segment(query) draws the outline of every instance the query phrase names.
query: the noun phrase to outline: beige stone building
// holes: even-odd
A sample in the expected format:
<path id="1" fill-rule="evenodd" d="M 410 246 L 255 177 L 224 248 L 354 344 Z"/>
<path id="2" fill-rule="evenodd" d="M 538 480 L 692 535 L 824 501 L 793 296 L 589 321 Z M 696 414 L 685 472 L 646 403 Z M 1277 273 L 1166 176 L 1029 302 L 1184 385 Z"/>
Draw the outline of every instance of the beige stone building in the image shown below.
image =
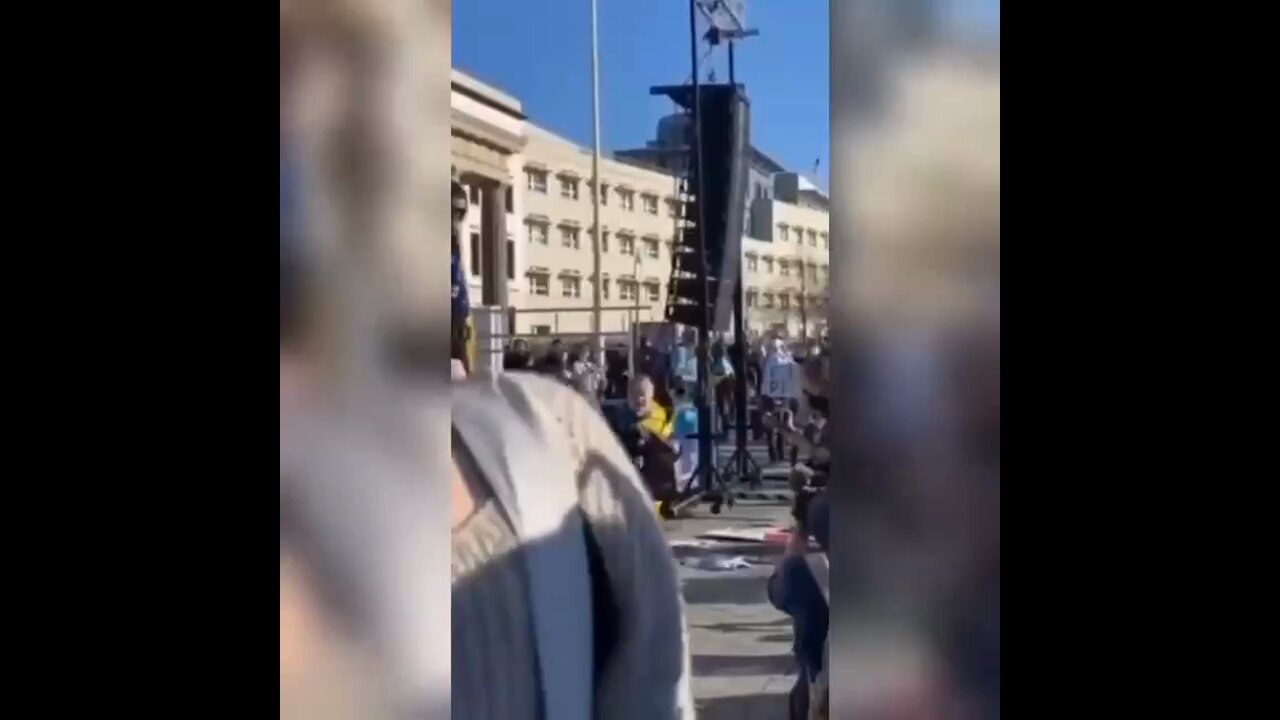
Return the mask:
<path id="1" fill-rule="evenodd" d="M 517 240 L 518 227 L 517 220 L 522 214 L 520 182 L 522 178 L 521 158 L 526 142 L 526 120 L 519 101 L 495 88 L 454 70 L 451 79 L 451 162 L 459 180 L 468 189 L 471 207 L 463 224 L 462 253 L 469 277 L 472 303 L 499 307 L 522 306 L 525 287 L 518 270 L 524 266 L 523 247 Z"/>
<path id="2" fill-rule="evenodd" d="M 592 232 L 593 222 L 592 151 L 529 122 L 517 100 L 456 70 L 453 74 L 453 163 L 461 182 L 468 187 L 472 207 L 464 223 L 463 260 L 470 276 L 473 303 L 512 309 L 512 328 L 517 335 L 571 336 L 591 332 L 594 278 Z M 778 329 L 793 338 L 818 336 L 824 331 L 829 274 L 829 201 L 822 191 L 797 173 L 777 172 L 773 164 L 748 200 L 749 230 L 742 243 L 747 329 L 755 334 Z M 672 173 L 629 157 L 626 161 L 601 155 L 601 284 L 604 332 L 628 334 L 633 323 L 663 320 L 673 241 L 679 229 L 682 204 L 677 194 L 677 179 Z"/>
<path id="3" fill-rule="evenodd" d="M 758 198 L 751 202 L 751 234 L 743 241 L 744 299 L 745 324 L 749 332 L 781 331 L 791 338 L 820 337 L 826 330 L 826 311 L 830 282 L 829 200 L 824 192 L 801 175 L 785 172 L 774 175 L 774 192 L 772 197 Z"/>
<path id="4" fill-rule="evenodd" d="M 519 232 L 526 262 L 522 270 L 524 292 L 516 323 L 518 333 L 551 334 L 592 332 L 593 276 L 593 223 L 592 152 L 531 123 L 527 125 L 528 140 L 522 159 L 523 214 L 519 219 Z M 600 161 L 601 187 L 601 268 L 602 318 L 604 332 L 627 333 L 633 321 L 662 320 L 666 299 L 666 285 L 670 275 L 672 242 L 678 228 L 676 181 L 671 175 L 619 162 L 603 154 Z"/>

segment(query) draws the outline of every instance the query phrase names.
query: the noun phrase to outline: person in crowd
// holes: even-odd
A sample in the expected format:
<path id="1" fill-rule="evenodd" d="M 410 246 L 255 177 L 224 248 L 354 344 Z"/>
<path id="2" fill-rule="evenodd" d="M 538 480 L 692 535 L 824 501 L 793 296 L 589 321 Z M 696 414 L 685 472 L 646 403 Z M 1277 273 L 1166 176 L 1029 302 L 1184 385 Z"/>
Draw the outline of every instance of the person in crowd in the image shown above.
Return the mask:
<path id="1" fill-rule="evenodd" d="M 699 442 L 699 419 L 696 406 L 689 397 L 684 382 L 675 377 L 671 391 L 674 410 L 673 432 L 678 448 L 678 457 L 676 465 L 676 479 L 680 486 L 696 490 L 696 483 L 690 483 L 694 478 L 698 464 Z"/>
<path id="2" fill-rule="evenodd" d="M 465 348 L 470 340 L 470 316 L 469 293 L 465 269 L 462 263 L 460 245 L 461 225 L 465 218 L 468 208 L 468 199 L 466 191 L 460 183 L 453 179 L 451 186 L 451 318 L 452 335 L 451 343 Z M 469 353 L 462 352 L 461 357 L 456 358 L 466 373 L 470 371 Z"/>
<path id="3" fill-rule="evenodd" d="M 626 397 L 628 382 L 628 372 L 626 350 L 625 346 L 619 345 L 608 350 L 606 354 L 606 397 L 612 400 Z"/>
<path id="4" fill-rule="evenodd" d="M 829 505 L 825 496 L 818 496 L 807 504 L 806 517 L 797 519 L 784 554 L 767 583 L 767 594 L 771 604 L 793 620 L 793 651 L 801 671 L 789 697 L 789 717 L 793 720 L 828 717 L 825 677 L 828 657 L 827 644 L 829 629 L 829 573 L 826 555 L 829 544 Z M 811 538 L 819 545 L 821 553 L 810 553 L 809 543 Z"/>
<path id="5" fill-rule="evenodd" d="M 697 332 L 689 327 L 682 332 L 679 342 L 672 350 L 666 370 L 668 379 L 679 376 L 688 385 L 696 383 L 698 379 L 697 345 L 698 341 Z M 664 385 L 670 386 L 669 382 Z"/>
<path id="6" fill-rule="evenodd" d="M 753 389 L 758 397 L 761 393 L 761 386 L 763 374 L 764 352 L 759 342 L 752 342 L 749 349 L 747 360 L 748 383 Z"/>
<path id="7" fill-rule="evenodd" d="M 717 339 L 711 349 L 711 364 L 715 403 L 720 423 L 720 429 L 723 438 L 727 439 L 730 428 L 733 422 L 734 404 L 734 370 L 723 339 Z"/>
<path id="8" fill-rule="evenodd" d="M 516 370 L 522 371 L 533 369 L 533 357 L 529 350 L 527 341 L 521 338 L 513 340 L 508 351 L 504 357 L 504 369 L 509 371 Z"/>
<path id="9" fill-rule="evenodd" d="M 632 383 L 630 393 L 631 407 L 636 420 L 628 439 L 634 457 L 639 460 L 640 474 L 658 505 L 659 514 L 665 517 L 671 517 L 671 506 L 678 496 L 675 472 L 675 466 L 679 453 L 678 447 L 674 440 L 674 409 L 668 399 L 655 396 L 655 384 L 649 376 L 639 375 Z"/>
<path id="10" fill-rule="evenodd" d="M 600 392 L 603 386 L 601 369 L 593 362 L 591 346 L 585 342 L 576 345 L 570 363 L 570 384 L 594 407 L 599 408 Z"/>
<path id="11" fill-rule="evenodd" d="M 647 337 L 640 335 L 636 361 L 636 372 L 637 376 L 641 374 L 648 376 L 653 382 L 657 383 L 664 373 L 664 363 L 661 352 L 653 346 Z"/>
<path id="12" fill-rule="evenodd" d="M 560 338 L 553 340 L 538 367 L 540 372 L 563 383 L 569 383 L 572 378 L 572 363 L 568 352 Z"/>
<path id="13" fill-rule="evenodd" d="M 773 396 L 766 386 L 760 397 L 762 417 L 774 419 L 761 423 L 764 430 L 769 462 L 774 463 L 781 461 L 788 457 L 785 437 L 779 426 L 781 416 L 788 410 L 794 411 L 791 398 Z M 766 340 L 764 356 L 762 362 L 762 383 L 768 383 L 767 375 L 772 366 L 793 362 L 782 338 L 775 335 Z"/>

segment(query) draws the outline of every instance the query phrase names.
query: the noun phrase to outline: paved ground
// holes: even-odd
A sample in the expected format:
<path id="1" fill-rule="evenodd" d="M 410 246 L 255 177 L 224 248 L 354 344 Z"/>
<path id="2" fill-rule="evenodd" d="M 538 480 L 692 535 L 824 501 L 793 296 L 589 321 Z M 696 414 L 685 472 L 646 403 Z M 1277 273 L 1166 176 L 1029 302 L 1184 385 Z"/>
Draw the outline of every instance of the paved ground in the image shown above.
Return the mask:
<path id="1" fill-rule="evenodd" d="M 795 681 L 791 621 L 767 602 L 765 583 L 782 550 L 751 543 L 718 543 L 710 547 L 687 547 L 677 543 L 672 550 L 682 565 L 679 570 L 690 629 L 694 694 L 700 720 L 761 720 L 787 717 L 786 696 Z M 692 517 L 666 522 L 668 538 L 677 541 L 690 540 L 705 532 L 731 527 L 789 526 L 789 503 L 785 500 L 740 500 L 731 508 L 724 508 L 720 515 L 712 515 L 705 504 L 694 508 Z M 695 566 L 717 556 L 725 558 L 742 557 L 753 565 L 733 570 L 704 570 Z M 778 466 L 766 473 L 765 490 L 785 489 L 785 468 Z M 722 456 L 727 456 L 733 449 L 721 449 Z M 758 459 L 764 460 L 762 447 Z"/>

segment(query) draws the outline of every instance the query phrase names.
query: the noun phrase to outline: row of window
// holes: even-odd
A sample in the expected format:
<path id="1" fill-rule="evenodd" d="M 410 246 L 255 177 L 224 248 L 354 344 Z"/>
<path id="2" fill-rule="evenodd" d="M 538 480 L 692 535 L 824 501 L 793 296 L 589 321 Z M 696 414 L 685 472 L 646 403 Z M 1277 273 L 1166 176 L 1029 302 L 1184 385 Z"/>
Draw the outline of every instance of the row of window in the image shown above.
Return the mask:
<path id="1" fill-rule="evenodd" d="M 794 268 L 797 277 L 802 277 L 807 267 L 802 260 L 788 260 L 784 258 L 777 260 L 778 274 L 785 277 L 790 275 Z M 746 255 L 747 270 L 753 272 L 758 271 L 762 261 L 765 274 L 773 274 L 775 259 L 769 256 L 759 257 L 753 254 Z M 825 280 L 829 274 L 829 266 L 811 263 L 807 265 L 809 280 L 818 281 L 820 275 Z"/>
<path id="2" fill-rule="evenodd" d="M 748 289 L 744 298 L 746 307 L 755 307 L 789 309 L 793 306 L 800 308 L 807 303 L 809 307 L 825 307 L 827 298 L 812 295 L 806 296 L 795 294 L 766 292 L 761 293 L 753 289 Z"/>
<path id="3" fill-rule="evenodd" d="M 778 231 L 776 241 L 785 242 L 792 240 L 798 244 L 803 244 L 807 236 L 809 247 L 817 247 L 820 237 L 823 249 L 829 249 L 829 236 L 827 232 L 823 232 L 813 229 L 807 229 L 783 223 L 777 223 Z"/>
<path id="4" fill-rule="evenodd" d="M 641 283 L 629 280 L 618 280 L 619 300 L 638 300 L 639 289 L 643 284 L 649 302 L 658 302 L 660 295 L 660 284 L 656 282 Z M 546 273 L 535 273 L 531 272 L 528 277 L 530 295 L 550 296 L 550 275 Z M 563 276 L 559 278 L 562 298 L 580 298 L 582 290 L 582 278 Z M 601 288 L 602 299 L 609 300 L 611 282 L 609 278 L 604 278 Z"/>
<path id="5" fill-rule="evenodd" d="M 562 248 L 581 249 L 583 230 L 575 225 L 562 224 L 557 227 Z M 529 242 L 548 246 L 550 232 L 549 223 L 536 220 L 525 220 Z M 620 232 L 615 234 L 618 242 L 618 250 L 621 255 L 632 256 L 636 254 L 636 238 L 632 233 Z M 660 250 L 658 238 L 645 237 L 640 239 L 645 255 L 650 258 L 659 258 Z M 601 252 L 608 253 L 610 246 L 610 231 L 602 231 Z M 671 243 L 667 242 L 670 250 Z"/>
<path id="6" fill-rule="evenodd" d="M 590 193 L 590 199 L 594 203 L 594 189 L 591 184 L 571 175 L 561 174 L 557 176 L 560 196 L 565 199 L 580 200 L 580 187 L 585 185 Z M 548 194 L 549 171 L 533 168 L 526 168 L 525 172 L 528 191 L 543 194 Z M 625 188 L 613 188 L 618 200 L 618 206 L 627 211 L 635 211 L 636 191 Z M 659 215 L 659 196 L 651 193 L 640 193 L 642 208 L 646 214 Z M 666 198 L 667 217 L 677 217 L 681 204 L 673 198 Z M 609 206 L 611 185 L 602 182 L 601 206 Z"/>

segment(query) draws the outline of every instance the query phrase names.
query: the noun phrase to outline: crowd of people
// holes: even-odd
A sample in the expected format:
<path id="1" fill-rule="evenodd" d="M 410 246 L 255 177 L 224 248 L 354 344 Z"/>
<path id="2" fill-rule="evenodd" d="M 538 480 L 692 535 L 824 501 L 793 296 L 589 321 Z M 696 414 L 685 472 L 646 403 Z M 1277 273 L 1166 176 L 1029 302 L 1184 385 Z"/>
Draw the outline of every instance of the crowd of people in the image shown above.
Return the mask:
<path id="1" fill-rule="evenodd" d="M 789 697 L 789 717 L 799 720 L 827 716 L 829 700 L 826 676 L 829 621 L 829 572 L 826 554 L 829 543 L 829 507 L 825 494 L 831 459 L 823 439 L 828 410 L 829 348 L 825 342 L 806 343 L 795 353 L 781 338 L 771 337 L 750 343 L 746 357 L 738 360 L 733 343 L 713 342 L 710 351 L 715 414 L 720 418 L 720 431 L 725 434 L 733 423 L 737 366 L 745 373 L 752 427 L 757 440 L 765 439 L 771 462 L 790 460 L 790 484 L 794 494 L 790 540 L 766 585 L 769 602 L 792 619 L 794 653 L 799 671 Z M 525 339 L 514 339 L 504 356 L 504 370 L 540 372 L 575 390 L 604 413 L 633 461 L 661 516 L 671 518 L 670 504 L 696 488 L 689 482 L 696 472 L 699 428 L 686 377 L 695 338 L 687 333 L 671 352 L 663 353 L 642 338 L 633 364 L 628 361 L 628 348 L 620 345 L 607 350 L 604 369 L 592 362 L 591 348 L 583 342 L 569 351 L 559 339 L 552 340 L 536 360 Z M 769 376 L 794 366 L 792 379 L 799 381 L 799 390 L 767 386 Z M 610 401 L 626 400 L 622 416 L 608 413 Z"/>

